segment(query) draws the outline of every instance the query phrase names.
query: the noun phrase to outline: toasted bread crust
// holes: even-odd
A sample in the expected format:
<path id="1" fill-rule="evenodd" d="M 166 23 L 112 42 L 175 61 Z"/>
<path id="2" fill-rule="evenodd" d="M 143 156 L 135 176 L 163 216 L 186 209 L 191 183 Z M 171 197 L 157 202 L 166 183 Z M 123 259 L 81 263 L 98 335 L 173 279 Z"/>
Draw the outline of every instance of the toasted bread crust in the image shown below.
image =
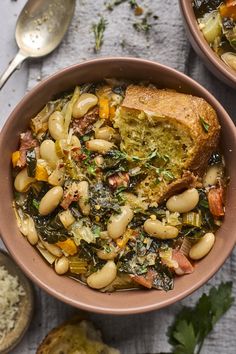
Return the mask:
<path id="1" fill-rule="evenodd" d="M 188 130 L 193 141 L 194 147 L 192 159 L 189 163 L 188 169 L 196 174 L 201 175 L 205 168 L 211 154 L 217 146 L 219 139 L 220 127 L 215 110 L 207 103 L 204 99 L 190 95 L 168 90 L 162 90 L 150 87 L 131 85 L 127 88 L 125 99 L 122 104 L 122 109 L 136 112 L 136 114 L 141 111 L 152 114 L 152 119 L 163 117 L 164 118 L 168 118 L 174 125 L 177 122 L 182 124 L 184 128 Z M 202 118 L 209 126 L 208 133 L 204 128 L 201 122 Z"/>

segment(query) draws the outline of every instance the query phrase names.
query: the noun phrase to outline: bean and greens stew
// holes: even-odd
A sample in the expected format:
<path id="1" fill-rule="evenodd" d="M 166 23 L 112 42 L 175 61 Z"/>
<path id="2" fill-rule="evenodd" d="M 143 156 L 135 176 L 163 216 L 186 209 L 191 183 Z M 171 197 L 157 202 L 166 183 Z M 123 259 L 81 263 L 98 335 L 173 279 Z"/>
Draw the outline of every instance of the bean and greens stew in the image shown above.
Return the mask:
<path id="1" fill-rule="evenodd" d="M 235 70 L 236 70 L 236 1 L 232 0 L 193 0 L 193 6 L 195 14 L 198 20 L 199 26 L 205 38 L 211 47 L 221 58 L 228 66 Z"/>
<path id="2" fill-rule="evenodd" d="M 166 162 L 161 158 L 161 151 L 154 150 L 146 158 L 129 155 L 123 148 L 119 129 L 116 124 L 116 118 L 125 95 L 128 83 L 115 80 L 108 80 L 101 83 L 83 85 L 76 87 L 73 93 L 65 94 L 60 98 L 50 102 L 30 121 L 29 129 L 20 135 L 19 149 L 12 154 L 15 198 L 14 206 L 19 227 L 21 232 L 55 270 L 57 274 L 65 274 L 88 285 L 92 288 L 104 291 L 133 288 L 153 288 L 167 290 L 172 289 L 174 276 L 191 273 L 194 269 L 193 262 L 205 256 L 211 249 L 215 241 L 215 232 L 220 225 L 224 212 L 224 161 L 222 155 L 216 150 L 212 155 L 203 179 L 198 180 L 195 186 L 169 198 L 161 203 L 149 202 L 137 192 L 137 187 L 146 177 L 149 170 L 155 171 L 156 177 L 153 183 L 168 182 L 174 178 L 165 167 Z M 170 158 L 165 156 L 166 161 Z"/>

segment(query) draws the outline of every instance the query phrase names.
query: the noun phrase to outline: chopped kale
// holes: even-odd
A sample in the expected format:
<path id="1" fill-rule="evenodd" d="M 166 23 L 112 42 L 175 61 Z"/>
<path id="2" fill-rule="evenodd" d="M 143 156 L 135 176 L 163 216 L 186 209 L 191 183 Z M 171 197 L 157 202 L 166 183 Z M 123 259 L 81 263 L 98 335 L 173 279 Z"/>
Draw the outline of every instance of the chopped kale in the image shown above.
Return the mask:
<path id="1" fill-rule="evenodd" d="M 36 168 L 37 162 L 35 148 L 32 148 L 28 150 L 26 154 L 26 158 L 27 172 L 29 177 L 35 177 Z"/>
<path id="2" fill-rule="evenodd" d="M 220 163 L 222 163 L 222 155 L 221 157 L 220 153 L 216 152 L 214 152 L 211 156 L 208 162 L 209 165 L 214 165 Z"/>

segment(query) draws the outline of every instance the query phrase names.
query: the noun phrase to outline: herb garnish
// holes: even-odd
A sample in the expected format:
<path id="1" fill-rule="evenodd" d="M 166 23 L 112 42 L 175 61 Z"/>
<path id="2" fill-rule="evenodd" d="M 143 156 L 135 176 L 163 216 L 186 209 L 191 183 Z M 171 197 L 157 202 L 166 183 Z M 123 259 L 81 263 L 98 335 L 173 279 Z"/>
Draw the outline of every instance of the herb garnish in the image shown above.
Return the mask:
<path id="1" fill-rule="evenodd" d="M 92 27 L 95 38 L 95 45 L 94 50 L 96 53 L 99 52 L 103 43 L 104 33 L 106 28 L 107 22 L 103 17 L 101 17 L 98 23 L 93 25 Z"/>
<path id="2" fill-rule="evenodd" d="M 151 28 L 152 26 L 152 24 L 148 22 L 148 17 L 146 16 L 139 22 L 137 22 L 133 23 L 133 25 L 134 29 L 138 31 L 139 32 L 143 32 L 147 34 Z"/>
<path id="3" fill-rule="evenodd" d="M 173 353 L 184 354 L 200 354 L 205 338 L 212 330 L 215 324 L 231 306 L 234 300 L 232 296 L 232 285 L 231 281 L 226 283 L 221 283 L 218 288 L 212 287 L 208 295 L 204 294 L 201 297 L 194 308 L 184 307 L 176 317 L 174 322 L 168 331 L 169 342 L 173 347 Z"/>
<path id="4" fill-rule="evenodd" d="M 205 119 L 201 116 L 199 116 L 199 120 L 205 132 L 208 133 L 210 126 L 210 124 L 204 120 Z"/>

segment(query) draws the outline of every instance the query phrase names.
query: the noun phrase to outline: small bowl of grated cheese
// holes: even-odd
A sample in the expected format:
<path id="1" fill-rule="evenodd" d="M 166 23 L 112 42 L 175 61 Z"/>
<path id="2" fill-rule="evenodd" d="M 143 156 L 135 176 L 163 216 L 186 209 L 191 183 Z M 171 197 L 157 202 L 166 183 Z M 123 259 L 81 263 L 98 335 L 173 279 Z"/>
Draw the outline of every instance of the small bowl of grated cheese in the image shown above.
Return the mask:
<path id="1" fill-rule="evenodd" d="M 9 353 L 20 341 L 24 335 L 30 323 L 32 317 L 34 300 L 33 293 L 33 289 L 31 284 L 7 253 L 2 250 L 0 252 L 0 354 Z"/>

